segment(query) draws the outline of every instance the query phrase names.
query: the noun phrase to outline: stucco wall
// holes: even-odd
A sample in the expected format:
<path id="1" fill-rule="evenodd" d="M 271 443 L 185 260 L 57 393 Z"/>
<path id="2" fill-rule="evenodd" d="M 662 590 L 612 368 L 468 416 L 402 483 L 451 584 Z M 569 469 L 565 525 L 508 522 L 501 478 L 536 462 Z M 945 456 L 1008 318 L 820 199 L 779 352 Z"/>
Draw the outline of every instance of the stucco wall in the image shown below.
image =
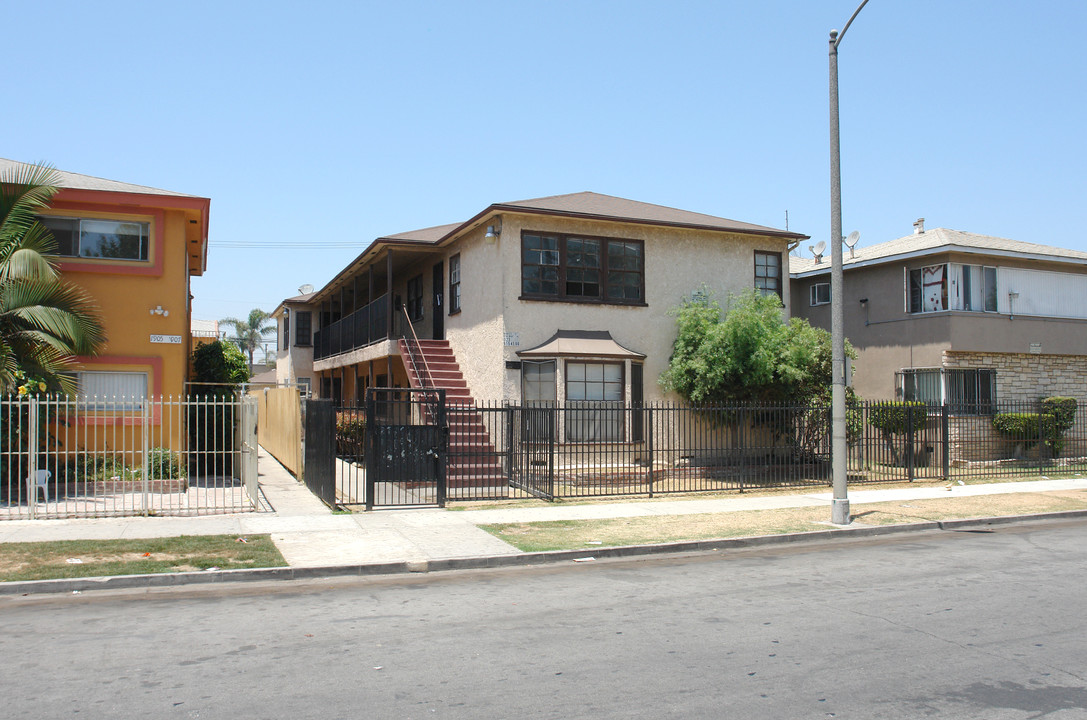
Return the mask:
<path id="1" fill-rule="evenodd" d="M 1010 266 L 1008 258 L 943 253 L 911 261 L 848 269 L 844 277 L 843 306 L 846 337 L 859 353 L 855 365 L 854 388 L 862 397 L 875 399 L 893 397 L 895 372 L 909 367 L 941 367 L 945 352 L 1029 353 L 1033 343 L 1046 355 L 1087 355 L 1087 321 L 994 313 L 955 311 L 909 314 L 905 307 L 905 269 L 948 262 L 1002 266 Z M 817 282 L 829 282 L 829 274 L 791 280 L 793 316 L 807 319 L 814 326 L 830 330 L 830 305 L 810 306 L 810 287 Z M 1024 261 L 1014 263 L 1015 267 L 1054 270 L 1054 264 Z"/>
<path id="2" fill-rule="evenodd" d="M 148 373 L 148 392 L 153 395 L 182 396 L 188 368 L 189 337 L 188 264 L 186 241 L 187 220 L 181 211 L 150 211 L 146 214 L 133 213 L 132 209 L 82 205 L 70 207 L 59 201 L 50 213 L 67 217 L 126 219 L 151 223 L 150 260 L 146 262 L 66 258 L 61 261 L 63 280 L 86 289 L 96 304 L 108 341 L 96 358 L 80 358 L 81 370 L 143 372 Z M 182 343 L 152 342 L 152 335 L 181 337 Z M 159 306 L 170 314 L 151 314 Z"/>
<path id="3" fill-rule="evenodd" d="M 754 249 L 785 253 L 787 243 L 778 238 L 731 235 L 695 230 L 540 216 L 503 214 L 502 233 L 497 245 L 499 267 L 486 266 L 490 288 L 483 299 L 494 308 L 482 315 L 502 318 L 500 327 L 490 327 L 480 342 L 465 343 L 465 360 L 485 373 L 501 368 L 501 392 L 492 378 L 481 384 L 480 399 L 520 399 L 520 373 L 516 370 L 505 370 L 505 360 L 518 361 L 517 351 L 534 347 L 549 339 L 557 330 L 607 330 L 620 345 L 645 355 L 644 390 L 647 402 L 666 398 L 656 380 L 666 367 L 676 332 L 675 319 L 667 313 L 704 284 L 725 305 L 730 293 L 744 292 L 754 286 Z M 632 306 L 529 300 L 521 300 L 521 230 L 572 233 L 611 238 L 643 240 L 645 249 L 645 306 Z M 502 333 L 506 333 L 516 345 L 502 346 Z M 786 281 L 783 290 L 788 308 L 789 290 Z"/>

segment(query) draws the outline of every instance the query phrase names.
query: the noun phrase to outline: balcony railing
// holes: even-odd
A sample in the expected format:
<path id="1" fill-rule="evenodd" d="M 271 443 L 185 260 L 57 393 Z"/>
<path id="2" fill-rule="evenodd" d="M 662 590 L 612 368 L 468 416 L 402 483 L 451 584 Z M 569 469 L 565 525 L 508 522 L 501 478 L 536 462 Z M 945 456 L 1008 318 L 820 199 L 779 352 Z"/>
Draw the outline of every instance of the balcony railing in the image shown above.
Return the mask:
<path id="1" fill-rule="evenodd" d="M 366 346 L 389 337 L 388 316 L 388 293 L 347 316 L 317 331 L 314 336 L 314 359 L 319 360 Z"/>

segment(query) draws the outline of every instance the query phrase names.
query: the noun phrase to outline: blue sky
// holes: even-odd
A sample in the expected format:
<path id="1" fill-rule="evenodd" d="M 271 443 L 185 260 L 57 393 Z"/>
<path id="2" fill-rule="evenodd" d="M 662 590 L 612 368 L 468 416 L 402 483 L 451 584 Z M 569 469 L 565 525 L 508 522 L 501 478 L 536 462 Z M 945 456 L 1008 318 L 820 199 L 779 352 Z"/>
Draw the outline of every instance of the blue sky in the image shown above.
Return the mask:
<path id="1" fill-rule="evenodd" d="M 254 306 L 270 311 L 305 282 L 320 287 L 377 236 L 464 220 L 494 203 L 588 190 L 781 228 L 813 236 L 803 247 L 829 237 L 828 30 L 842 27 L 860 0 L 767 0 L 747 2 L 310 2 L 13 3 L 4 11 L 8 104 L 1 120 L 0 156 L 211 198 L 209 271 L 194 281 L 194 318 L 244 317 Z M 862 246 L 906 235 L 920 216 L 929 228 L 944 227 L 1087 251 L 1087 142 L 1087 42 L 1087 4 L 1077 0 L 1031 3 L 991 0 L 871 0 L 850 29 L 840 48 L 843 229 L 860 231 Z"/>

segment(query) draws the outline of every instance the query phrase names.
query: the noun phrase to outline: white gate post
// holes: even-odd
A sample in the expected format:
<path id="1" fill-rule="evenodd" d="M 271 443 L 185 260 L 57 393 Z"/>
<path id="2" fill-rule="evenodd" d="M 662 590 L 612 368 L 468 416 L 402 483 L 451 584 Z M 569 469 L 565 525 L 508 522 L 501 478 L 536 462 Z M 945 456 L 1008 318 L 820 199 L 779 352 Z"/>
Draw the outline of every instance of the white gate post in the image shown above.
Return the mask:
<path id="1" fill-rule="evenodd" d="M 38 430 L 39 402 L 37 398 L 32 396 L 28 399 L 28 426 L 27 430 L 28 442 L 28 474 L 26 480 L 26 486 L 29 493 L 29 501 L 28 506 L 30 519 L 35 519 L 37 512 L 38 485 L 37 481 L 38 459 L 38 445 L 39 441 Z"/>

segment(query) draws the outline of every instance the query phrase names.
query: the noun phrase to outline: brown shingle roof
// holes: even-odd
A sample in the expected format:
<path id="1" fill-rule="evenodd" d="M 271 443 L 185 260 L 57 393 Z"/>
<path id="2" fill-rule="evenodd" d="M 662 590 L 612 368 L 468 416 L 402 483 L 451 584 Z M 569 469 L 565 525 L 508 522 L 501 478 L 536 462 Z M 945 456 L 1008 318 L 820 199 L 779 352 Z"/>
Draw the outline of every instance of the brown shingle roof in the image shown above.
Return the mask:
<path id="1" fill-rule="evenodd" d="M 576 193 L 502 203 L 492 204 L 468 220 L 460 223 L 453 223 L 379 237 L 372 242 L 352 261 L 315 294 L 321 296 L 335 287 L 338 281 L 360 266 L 382 246 L 400 244 L 440 245 L 469 229 L 478 226 L 486 217 L 505 212 L 517 212 L 679 227 L 770 236 L 796 240 L 807 239 L 806 235 L 718 217 L 591 192 Z"/>
<path id="2" fill-rule="evenodd" d="M 582 192 L 491 205 L 491 211 L 523 211 L 654 224 L 691 227 L 746 233 L 763 234 L 801 239 L 808 236 L 777 229 L 694 212 L 591 192 Z"/>

